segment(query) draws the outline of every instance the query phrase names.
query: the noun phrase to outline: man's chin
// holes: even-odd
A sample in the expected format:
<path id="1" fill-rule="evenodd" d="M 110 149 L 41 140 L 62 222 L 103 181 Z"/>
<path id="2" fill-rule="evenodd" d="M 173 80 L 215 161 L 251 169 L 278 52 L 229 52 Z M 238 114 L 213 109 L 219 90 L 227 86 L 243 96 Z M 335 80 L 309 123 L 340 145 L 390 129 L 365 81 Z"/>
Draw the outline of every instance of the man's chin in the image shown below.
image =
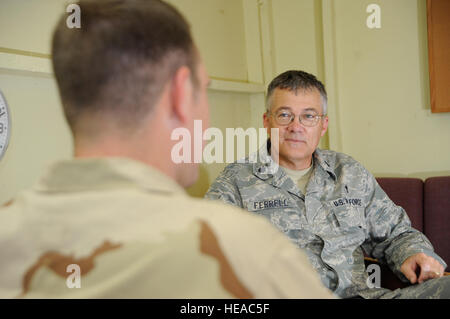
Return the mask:
<path id="1" fill-rule="evenodd" d="M 303 155 L 308 152 L 308 147 L 306 143 L 304 142 L 285 142 L 285 144 L 281 147 L 281 151 L 287 153 L 285 154 L 290 154 L 294 156 L 299 155 Z"/>
<path id="2" fill-rule="evenodd" d="M 305 141 L 299 140 L 283 140 L 281 146 L 280 144 L 280 148 L 286 152 L 294 155 L 294 153 L 303 152 L 305 152 L 307 149 L 307 144 Z"/>
<path id="3" fill-rule="evenodd" d="M 295 148 L 291 147 L 281 149 L 280 156 L 295 161 L 303 160 L 311 155 L 305 144 L 304 143 L 302 147 Z"/>

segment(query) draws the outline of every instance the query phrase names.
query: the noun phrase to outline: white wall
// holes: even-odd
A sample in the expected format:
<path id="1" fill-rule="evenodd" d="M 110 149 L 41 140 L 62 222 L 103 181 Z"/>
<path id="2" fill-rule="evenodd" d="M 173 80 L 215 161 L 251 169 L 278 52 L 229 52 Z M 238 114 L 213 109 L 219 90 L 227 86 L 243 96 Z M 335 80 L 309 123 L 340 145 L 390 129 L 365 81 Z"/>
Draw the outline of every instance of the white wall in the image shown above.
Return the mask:
<path id="1" fill-rule="evenodd" d="M 72 149 L 72 144 L 69 133 L 69 129 L 64 121 L 53 79 L 44 77 L 32 77 L 25 75 L 7 74 L 3 71 L 0 75 L 0 87 L 7 99 L 11 114 L 11 137 L 8 149 L 0 163 L 0 202 L 5 201 L 15 195 L 16 191 L 27 187 L 35 181 L 48 164 L 54 160 L 69 157 Z"/>
<path id="2" fill-rule="evenodd" d="M 355 157 L 377 176 L 416 176 L 425 177 L 437 174 L 450 174 L 450 113 L 432 114 L 430 108 L 427 43 L 426 0 L 375 0 L 340 0 L 334 2 L 334 6 L 336 50 L 333 55 L 337 69 L 335 82 L 337 86 L 338 98 L 338 122 L 341 132 L 341 150 Z M 381 9 L 381 29 L 368 29 L 365 24 L 368 13 L 364 10 L 372 2 L 379 4 Z"/>
<path id="3" fill-rule="evenodd" d="M 49 53 L 50 49 L 50 31 L 56 21 L 58 13 L 66 9 L 62 1 L 52 0 L 39 1 L 35 0 L 1 0 L 0 5 L 0 89 L 3 93 L 9 106 L 11 114 L 11 137 L 9 145 L 4 157 L 0 162 L 0 203 L 7 201 L 19 191 L 33 184 L 50 162 L 63 158 L 69 158 L 72 153 L 72 142 L 70 138 L 69 130 L 64 120 L 61 109 L 56 84 L 50 73 Z"/>

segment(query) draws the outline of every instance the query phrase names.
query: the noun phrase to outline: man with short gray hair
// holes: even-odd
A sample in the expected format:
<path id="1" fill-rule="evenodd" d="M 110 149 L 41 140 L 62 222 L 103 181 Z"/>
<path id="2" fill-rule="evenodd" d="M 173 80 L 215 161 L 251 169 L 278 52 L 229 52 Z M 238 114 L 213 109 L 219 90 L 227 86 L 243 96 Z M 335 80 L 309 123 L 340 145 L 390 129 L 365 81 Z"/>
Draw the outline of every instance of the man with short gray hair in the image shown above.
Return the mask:
<path id="1" fill-rule="evenodd" d="M 349 156 L 337 152 L 319 149 L 318 145 L 328 126 L 326 91 L 323 84 L 313 75 L 305 72 L 292 70 L 280 74 L 269 85 L 267 95 L 267 109 L 263 116 L 264 126 L 268 131 L 269 139 L 259 154 L 274 152 L 267 161 L 236 163 L 228 165 L 211 186 L 205 198 L 220 200 L 231 205 L 240 207 L 268 219 L 300 248 L 306 251 L 310 261 L 321 276 L 322 282 L 337 295 L 344 298 L 450 298 L 450 276 L 442 278 L 446 263 L 435 253 L 429 240 L 420 232 L 412 228 L 409 218 L 403 209 L 392 202 L 377 183 L 375 179 L 364 167 Z M 381 288 L 369 288 L 363 251 L 385 263 L 401 278 L 420 285 L 392 291 Z M 271 131 L 275 127 L 278 131 L 278 147 L 271 148 Z"/>

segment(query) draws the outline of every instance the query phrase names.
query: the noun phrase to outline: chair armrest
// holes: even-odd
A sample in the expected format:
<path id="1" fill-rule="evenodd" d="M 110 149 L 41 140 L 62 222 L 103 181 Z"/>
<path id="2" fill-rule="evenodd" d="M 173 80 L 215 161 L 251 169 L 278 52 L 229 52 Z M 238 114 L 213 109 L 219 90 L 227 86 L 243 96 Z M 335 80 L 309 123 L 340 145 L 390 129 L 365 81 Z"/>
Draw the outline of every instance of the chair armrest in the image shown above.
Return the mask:
<path id="1" fill-rule="evenodd" d="M 375 264 L 380 264 L 380 263 L 377 259 L 369 257 L 364 257 L 364 260 L 368 262 L 377 263 Z"/>
<path id="2" fill-rule="evenodd" d="M 406 283 L 400 280 L 391 270 L 387 265 L 383 264 L 378 260 L 370 257 L 364 257 L 366 267 L 370 264 L 376 264 L 380 266 L 381 274 L 381 287 L 386 288 L 392 290 L 394 290 L 398 288 L 405 288 L 411 285 L 410 283 Z"/>
<path id="3" fill-rule="evenodd" d="M 382 286 L 383 288 L 387 288 L 393 290 L 397 288 L 403 288 L 409 286 L 409 284 L 403 282 L 386 266 L 381 264 L 379 260 L 369 257 L 364 257 L 365 262 L 366 266 L 368 264 L 374 263 L 380 265 L 382 273 Z M 444 272 L 443 276 L 450 276 L 450 272 Z M 384 281 L 383 279 L 384 276 Z"/>

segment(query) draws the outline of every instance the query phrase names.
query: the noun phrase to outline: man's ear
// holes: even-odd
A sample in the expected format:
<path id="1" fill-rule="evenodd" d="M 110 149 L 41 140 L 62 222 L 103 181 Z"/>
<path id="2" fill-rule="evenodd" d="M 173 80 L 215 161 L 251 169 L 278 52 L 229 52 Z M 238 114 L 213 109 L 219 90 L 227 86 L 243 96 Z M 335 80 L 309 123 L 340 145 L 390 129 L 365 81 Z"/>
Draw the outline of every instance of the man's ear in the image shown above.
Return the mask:
<path id="1" fill-rule="evenodd" d="M 329 121 L 328 116 L 327 116 L 323 118 L 323 122 L 322 126 L 321 137 L 324 136 L 325 132 L 326 133 L 328 126 Z"/>
<path id="2" fill-rule="evenodd" d="M 270 118 L 269 120 L 268 112 L 265 112 L 263 115 L 263 124 L 264 128 L 266 128 L 267 133 L 270 138 L 270 128 L 269 130 L 270 126 L 269 124 Z"/>
<path id="3" fill-rule="evenodd" d="M 176 120 L 183 124 L 189 122 L 190 117 L 192 116 L 192 112 L 191 108 L 193 104 L 193 86 L 191 80 L 191 72 L 189 68 L 185 66 L 179 68 L 172 79 L 171 91 L 170 93 L 172 112 L 172 116 L 176 118 Z"/>

